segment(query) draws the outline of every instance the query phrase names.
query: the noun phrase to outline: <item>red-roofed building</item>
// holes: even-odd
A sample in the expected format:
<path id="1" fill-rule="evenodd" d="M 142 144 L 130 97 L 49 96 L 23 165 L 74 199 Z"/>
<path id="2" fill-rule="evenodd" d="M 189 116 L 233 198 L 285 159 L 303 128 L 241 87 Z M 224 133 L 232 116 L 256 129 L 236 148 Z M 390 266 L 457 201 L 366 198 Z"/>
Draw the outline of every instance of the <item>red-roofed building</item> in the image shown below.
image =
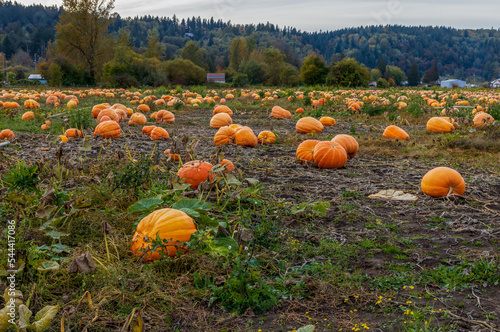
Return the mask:
<path id="1" fill-rule="evenodd" d="M 207 82 L 210 83 L 225 83 L 225 73 L 207 73 Z"/>

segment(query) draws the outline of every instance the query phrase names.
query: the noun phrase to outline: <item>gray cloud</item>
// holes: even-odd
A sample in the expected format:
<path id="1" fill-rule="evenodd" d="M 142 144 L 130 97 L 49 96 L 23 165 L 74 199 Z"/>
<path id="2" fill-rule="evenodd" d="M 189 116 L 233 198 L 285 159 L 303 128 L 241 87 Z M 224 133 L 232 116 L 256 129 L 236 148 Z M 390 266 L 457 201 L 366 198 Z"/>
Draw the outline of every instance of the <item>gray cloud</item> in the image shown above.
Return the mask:
<path id="1" fill-rule="evenodd" d="M 245 1 L 241 0 L 171 0 L 158 2 L 133 0 L 116 0 L 115 9 L 122 17 L 147 15 L 158 16 L 171 16 L 175 13 L 178 18 L 196 17 L 220 19 L 226 21 L 230 20 L 234 23 L 264 23 L 269 22 L 281 26 L 291 26 L 305 31 L 332 30 L 348 27 L 384 24 L 449 26 L 459 28 L 500 28 L 498 17 L 500 10 L 500 0 L 485 0 L 472 2 L 467 0 L 426 0 L 422 1 L 412 0 L 336 0 L 332 1 L 318 0 L 305 1 L 293 0 L 289 1 L 283 0 L 268 1 L 264 0 Z M 44 5 L 61 4 L 62 0 L 41 0 Z M 34 2 L 27 0 L 17 1 L 28 4 Z"/>

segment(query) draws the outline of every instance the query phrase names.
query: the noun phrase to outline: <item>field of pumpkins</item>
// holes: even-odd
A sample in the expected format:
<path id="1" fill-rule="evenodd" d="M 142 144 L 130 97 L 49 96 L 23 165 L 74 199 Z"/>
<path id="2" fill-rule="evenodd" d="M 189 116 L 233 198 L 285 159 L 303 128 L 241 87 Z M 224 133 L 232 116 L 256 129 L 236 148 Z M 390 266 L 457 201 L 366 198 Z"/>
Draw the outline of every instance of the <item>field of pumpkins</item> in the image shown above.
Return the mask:
<path id="1" fill-rule="evenodd" d="M 359 330 L 466 331 L 500 327 L 500 261 L 500 91 L 491 90 L 431 90 L 413 89 L 370 90 L 256 89 L 166 88 L 152 89 L 0 90 L 0 215 L 4 222 L 14 220 L 16 241 L 15 264 L 6 259 L 10 243 L 5 231 L 0 242 L 0 275 L 15 270 L 24 299 L 31 298 L 33 315 L 47 307 L 46 328 L 86 326 L 90 329 L 136 331 L 135 326 L 151 330 L 208 331 L 291 331 L 311 324 L 321 331 Z"/>

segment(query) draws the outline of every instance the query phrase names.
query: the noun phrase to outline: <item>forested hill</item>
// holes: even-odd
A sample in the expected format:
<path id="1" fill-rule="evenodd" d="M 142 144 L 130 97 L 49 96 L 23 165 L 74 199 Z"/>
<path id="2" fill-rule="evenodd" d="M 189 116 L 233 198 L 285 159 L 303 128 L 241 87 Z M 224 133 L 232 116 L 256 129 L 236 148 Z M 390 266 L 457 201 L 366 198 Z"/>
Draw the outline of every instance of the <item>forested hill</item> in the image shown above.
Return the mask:
<path id="1" fill-rule="evenodd" d="M 209 70 L 223 69 L 229 66 L 231 41 L 236 37 L 247 37 L 247 48 L 261 49 L 272 46 L 280 50 L 286 57 L 286 61 L 300 68 L 304 57 L 310 52 L 319 53 L 329 63 L 345 57 L 351 57 L 371 68 L 375 68 L 383 55 L 386 64 L 396 66 L 407 72 L 412 62 L 416 62 L 422 72 L 430 68 L 434 59 L 438 61 L 440 75 L 471 80 L 474 75 L 477 81 L 486 81 L 500 77 L 500 30 L 489 29 L 471 30 L 461 30 L 444 27 L 434 27 L 376 26 L 353 28 L 322 32 L 304 32 L 292 27 L 281 27 L 271 24 L 239 25 L 212 19 L 190 18 L 181 20 L 174 17 L 157 17 L 147 16 L 131 18 L 122 18 L 116 15 L 108 30 L 117 37 L 120 29 L 124 28 L 130 32 L 130 40 L 139 53 L 145 50 L 148 39 L 148 31 L 156 30 L 165 49 L 164 59 L 177 58 L 185 44 L 190 40 L 195 40 L 205 51 Z M 0 51 L 6 54 L 8 59 L 20 50 L 27 51 L 32 59 L 35 54 L 43 56 L 47 42 L 55 38 L 55 29 L 61 9 L 54 6 L 46 7 L 39 5 L 26 6 L 9 2 L 0 2 Z"/>

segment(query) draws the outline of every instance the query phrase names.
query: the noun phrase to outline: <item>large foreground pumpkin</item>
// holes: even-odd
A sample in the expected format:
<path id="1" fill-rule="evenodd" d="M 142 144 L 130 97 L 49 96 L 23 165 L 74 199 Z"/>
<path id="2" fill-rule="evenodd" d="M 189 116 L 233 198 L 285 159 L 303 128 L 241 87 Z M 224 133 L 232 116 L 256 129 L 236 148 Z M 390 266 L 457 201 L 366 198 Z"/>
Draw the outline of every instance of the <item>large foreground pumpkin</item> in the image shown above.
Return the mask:
<path id="1" fill-rule="evenodd" d="M 185 183 L 190 184 L 192 189 L 197 189 L 200 183 L 204 182 L 208 179 L 211 182 L 214 176 L 211 170 L 213 165 L 207 162 L 196 160 L 187 163 L 179 169 L 177 174 L 181 179 L 185 179 Z"/>
<path id="2" fill-rule="evenodd" d="M 313 160 L 316 165 L 320 168 L 326 169 L 335 168 L 340 168 L 344 166 L 347 161 L 347 154 L 343 146 L 338 143 L 330 141 L 321 141 L 314 147 L 313 156 Z"/>
<path id="3" fill-rule="evenodd" d="M 446 167 L 437 167 L 425 174 L 421 182 L 421 188 L 424 193 L 430 196 L 437 198 L 451 196 L 461 196 L 465 190 L 465 182 L 462 176 L 456 170 Z"/>
<path id="4" fill-rule="evenodd" d="M 162 251 L 167 255 L 172 257 L 176 255 L 177 250 L 182 250 L 181 243 L 189 240 L 192 234 L 197 230 L 192 218 L 182 211 L 174 209 L 164 208 L 153 212 L 141 220 L 138 225 L 132 241 L 131 251 L 134 256 L 141 257 L 145 261 L 154 261 L 159 259 Z M 152 251 L 152 245 L 150 242 L 158 237 L 163 240 L 168 240 L 167 248 L 159 248 L 155 251 Z"/>

